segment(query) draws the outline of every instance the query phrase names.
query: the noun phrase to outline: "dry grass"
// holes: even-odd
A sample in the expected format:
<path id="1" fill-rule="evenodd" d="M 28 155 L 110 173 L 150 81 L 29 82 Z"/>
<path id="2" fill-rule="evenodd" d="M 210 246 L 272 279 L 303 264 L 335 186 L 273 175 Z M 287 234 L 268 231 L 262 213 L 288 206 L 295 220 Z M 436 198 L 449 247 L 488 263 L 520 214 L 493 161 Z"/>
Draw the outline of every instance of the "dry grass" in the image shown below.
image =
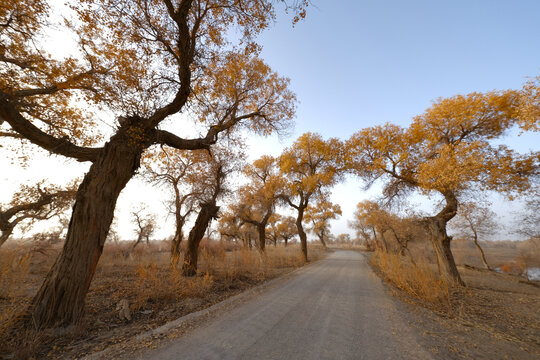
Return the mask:
<path id="1" fill-rule="evenodd" d="M 24 286 L 21 286 L 25 281 L 28 275 L 31 253 L 26 253 L 18 251 L 14 249 L 8 249 L 0 254 L 0 300 L 3 304 L 0 314 L 0 333 L 1 333 L 12 327 L 27 304 L 26 301 L 19 301 L 24 294 Z"/>
<path id="2" fill-rule="evenodd" d="M 460 273 L 467 286 L 462 288 L 439 278 L 436 264 L 428 262 L 421 263 L 416 266 L 412 265 L 407 258 L 398 255 L 375 251 L 371 259 L 371 264 L 379 275 L 387 282 L 391 284 L 394 295 L 411 304 L 420 306 L 431 310 L 445 327 L 445 331 L 454 334 L 454 340 L 448 339 L 438 345 L 455 350 L 455 342 L 466 343 L 473 347 L 469 349 L 462 348 L 459 352 L 465 354 L 481 353 L 488 354 L 510 354 L 508 358 L 523 358 L 523 352 L 528 353 L 531 357 L 540 356 L 540 324 L 537 319 L 540 312 L 540 282 L 526 282 L 522 277 L 489 271 L 476 266 L 458 267 Z M 505 254 L 505 248 L 498 248 L 496 252 L 492 247 L 491 259 L 507 262 L 514 258 L 516 251 L 509 251 Z M 457 261 L 469 264 L 472 256 L 477 256 L 474 249 L 469 249 L 469 254 L 463 251 Z M 416 248 L 415 253 L 415 261 L 428 258 L 419 256 L 421 248 Z M 469 333 L 472 328 L 476 331 L 474 336 Z M 465 259 L 464 254 L 471 257 Z"/>
<path id="3" fill-rule="evenodd" d="M 139 333 L 195 311 L 205 308 L 269 279 L 283 274 L 303 265 L 298 246 L 280 247 L 268 247 L 264 256 L 255 250 L 246 250 L 234 244 L 203 241 L 199 255 L 199 268 L 197 276 L 189 278 L 182 277 L 179 267 L 171 269 L 169 263 L 169 242 L 154 241 L 149 245 L 139 246 L 127 260 L 123 258 L 122 251 L 130 247 L 130 243 L 106 244 L 86 301 L 86 313 L 83 323 L 68 332 L 63 331 L 27 332 L 18 320 L 20 313 L 27 307 L 61 248 L 56 245 L 34 251 L 35 246 L 21 244 L 17 246 L 1 247 L 0 252 L 0 355 L 16 347 L 21 349 L 18 354 L 19 358 L 52 358 L 57 357 L 76 358 L 83 354 L 129 339 Z M 127 300 L 131 311 L 132 320 L 128 322 L 119 318 L 116 306 L 122 300 Z M 310 260 L 316 260 L 324 256 L 325 252 L 320 246 L 309 244 Z"/>
<path id="4" fill-rule="evenodd" d="M 231 285 L 238 281 L 250 283 L 257 283 L 281 274 L 282 270 L 293 269 L 304 265 L 302 258 L 297 247 L 288 247 L 267 248 L 266 253 L 262 254 L 254 250 L 240 249 L 225 252 L 226 247 L 216 243 L 206 243 L 200 249 L 199 256 L 198 277 L 182 277 L 180 266 L 173 268 L 169 268 L 169 253 L 155 254 L 151 257 L 141 251 L 135 259 L 127 260 L 116 260 L 119 258 L 111 258 L 102 266 L 117 267 L 131 263 L 135 270 L 135 275 L 133 287 L 134 292 L 130 294 L 122 293 L 124 297 L 134 299 L 130 302 L 132 311 L 143 309 L 148 303 L 160 303 L 168 301 L 174 301 L 179 302 L 183 299 L 194 298 L 203 298 L 213 291 L 213 287 L 222 283 Z M 311 249 L 311 259 L 317 259 L 324 255 L 320 249 Z M 121 296 L 117 295 L 112 297 L 119 300 Z M 179 264 L 183 263 L 181 258 Z"/>
<path id="5" fill-rule="evenodd" d="M 434 272 L 429 264 L 425 263 L 419 263 L 414 265 L 407 259 L 398 254 L 388 253 L 377 248 L 370 259 L 371 265 L 377 269 L 384 279 L 413 297 L 443 309 L 450 307 L 450 291 L 451 285 L 447 280 L 440 277 Z"/>

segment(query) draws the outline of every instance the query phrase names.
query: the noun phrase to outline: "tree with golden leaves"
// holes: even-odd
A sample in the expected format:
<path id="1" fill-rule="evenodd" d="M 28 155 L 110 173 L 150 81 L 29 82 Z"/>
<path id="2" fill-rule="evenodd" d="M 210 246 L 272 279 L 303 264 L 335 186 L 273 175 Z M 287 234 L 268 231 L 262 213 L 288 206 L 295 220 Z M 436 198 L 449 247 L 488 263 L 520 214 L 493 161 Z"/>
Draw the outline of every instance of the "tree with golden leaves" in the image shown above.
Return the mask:
<path id="1" fill-rule="evenodd" d="M 226 210 L 221 212 L 218 222 L 218 232 L 220 233 L 221 239 L 232 240 L 234 241 L 241 240 L 243 241 L 243 233 L 242 228 L 244 224 L 242 220 L 238 217 L 234 210 L 227 208 Z"/>
<path id="2" fill-rule="evenodd" d="M 32 323 L 39 328 L 76 322 L 83 317 L 85 298 L 100 258 L 119 194 L 139 168 L 142 154 L 151 146 L 157 144 L 183 150 L 208 149 L 217 142 L 220 134 L 242 126 L 266 134 L 278 129 L 294 114 L 295 97 L 288 89 L 288 80 L 280 77 L 257 57 L 259 47 L 250 41 L 271 23 L 275 15 L 275 3 L 268 0 L 225 0 L 221 1 L 199 0 L 87 0 L 74 2 L 63 26 L 78 40 L 71 55 L 54 58 L 48 31 L 53 27 L 49 2 L 45 0 L 7 0 L 0 3 L 0 129 L 2 135 L 25 140 L 52 153 L 92 164 L 79 187 L 64 247 L 31 304 Z M 187 138 L 161 128 L 164 122 L 184 124 L 195 118 L 204 129 L 200 138 Z M 119 121 L 111 136 L 102 133 L 93 109 L 107 110 Z M 227 35 L 233 26 L 243 35 L 239 44 L 229 42 Z M 103 137 L 109 137 L 105 143 L 98 142 Z"/>
<path id="3" fill-rule="evenodd" d="M 231 149 L 223 146 L 217 146 L 212 149 L 212 152 L 200 151 L 199 154 L 206 157 L 206 161 L 201 161 L 197 163 L 198 182 L 195 186 L 199 194 L 197 198 L 198 206 L 200 208 L 194 224 L 188 235 L 186 247 L 182 267 L 182 274 L 185 276 L 192 276 L 196 275 L 198 263 L 198 252 L 200 243 L 203 238 L 208 227 L 213 219 L 217 219 L 220 206 L 217 205 L 217 201 L 222 198 L 230 192 L 230 186 L 228 180 L 232 174 L 240 171 L 240 164 L 238 155 L 235 148 Z"/>
<path id="4" fill-rule="evenodd" d="M 456 215 L 460 197 L 467 197 L 467 190 L 492 190 L 506 193 L 511 196 L 521 192 L 529 187 L 529 177 L 538 172 L 540 154 L 521 155 L 502 145 L 494 146 L 492 140 L 500 138 L 513 126 L 522 124 L 520 116 L 520 105 L 534 99 L 525 99 L 522 91 L 494 91 L 486 93 L 473 93 L 438 100 L 421 115 L 415 117 L 409 129 L 390 124 L 364 129 L 353 135 L 348 143 L 348 160 L 350 169 L 370 183 L 381 178 L 384 182 L 384 196 L 389 199 L 416 190 L 426 195 L 439 194 L 445 203 L 437 214 L 424 218 L 424 223 L 429 233 L 443 275 L 463 285 L 450 248 L 451 237 L 447 236 L 447 223 Z"/>
<path id="5" fill-rule="evenodd" d="M 145 170 L 144 174 L 150 182 L 165 186 L 173 192 L 174 196 L 170 203 L 170 211 L 175 217 L 175 232 L 171 244 L 171 266 L 177 266 L 180 255 L 181 244 L 184 238 L 184 226 L 191 215 L 195 214 L 198 206 L 208 198 L 208 186 L 212 186 L 205 177 L 213 178 L 209 165 L 213 162 L 216 153 L 226 152 L 228 159 L 229 167 L 240 167 L 244 160 L 244 155 L 236 150 L 232 151 L 225 150 L 225 146 L 231 149 L 239 149 L 239 139 L 229 138 L 225 143 L 213 147 L 213 157 L 205 150 L 197 150 L 191 151 L 161 148 L 158 152 L 149 152 L 145 158 Z"/>
<path id="6" fill-rule="evenodd" d="M 304 214 L 314 196 L 323 197 L 328 197 L 327 190 L 341 179 L 343 167 L 341 162 L 343 157 L 343 144 L 338 139 L 332 138 L 325 141 L 320 135 L 312 133 L 304 133 L 289 148 L 285 149 L 279 159 L 279 163 L 282 175 L 285 179 L 285 187 L 279 197 L 297 212 L 296 223 L 298 234 L 300 238 L 302 257 L 308 262 L 307 237 L 303 227 Z"/>
<path id="7" fill-rule="evenodd" d="M 266 228 L 270 219 L 274 212 L 277 195 L 283 185 L 282 179 L 279 175 L 279 170 L 276 165 L 276 161 L 272 156 L 265 155 L 255 161 L 251 164 L 245 167 L 244 173 L 250 181 L 249 183 L 240 189 L 238 203 L 234 206 L 234 210 L 242 221 L 253 226 L 257 229 L 258 239 L 257 243 L 259 251 L 264 253 L 266 241 Z"/>
<path id="8" fill-rule="evenodd" d="M 368 200 L 366 200 L 358 203 L 355 210 L 353 219 L 350 224 L 353 229 L 365 239 L 369 239 L 374 241 L 376 247 L 381 248 L 388 252 L 388 245 L 384 234 L 387 229 L 386 224 L 386 213 L 384 213 L 377 202 Z"/>
<path id="9" fill-rule="evenodd" d="M 283 216 L 279 214 L 274 212 L 270 217 L 268 221 L 268 229 L 266 232 L 267 238 L 272 244 L 273 242 L 274 247 L 277 247 L 277 244 L 280 239 L 279 229 L 278 227 L 280 223 L 283 219 Z"/>
<path id="10" fill-rule="evenodd" d="M 283 241 L 285 247 L 287 247 L 289 241 L 297 235 L 296 219 L 291 216 L 285 216 L 275 213 L 270 217 L 269 223 L 268 238 L 274 243 L 275 247 L 279 241 Z"/>
<path id="11" fill-rule="evenodd" d="M 331 202 L 325 198 L 321 198 L 313 205 L 308 206 L 305 212 L 305 220 L 307 223 L 311 223 L 311 230 L 319 239 L 325 250 L 327 247 L 326 240 L 330 233 L 330 226 L 329 221 L 337 218 L 337 217 L 342 215 L 341 207 L 337 204 Z"/>

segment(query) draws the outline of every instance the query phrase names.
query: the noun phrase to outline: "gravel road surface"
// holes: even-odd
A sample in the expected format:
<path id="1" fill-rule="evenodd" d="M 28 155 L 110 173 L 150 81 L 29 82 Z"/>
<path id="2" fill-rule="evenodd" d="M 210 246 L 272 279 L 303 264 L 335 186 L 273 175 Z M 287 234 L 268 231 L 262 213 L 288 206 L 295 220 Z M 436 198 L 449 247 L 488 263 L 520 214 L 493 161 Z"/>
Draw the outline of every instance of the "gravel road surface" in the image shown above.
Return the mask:
<path id="1" fill-rule="evenodd" d="M 416 333 L 401 318 L 393 299 L 386 293 L 382 284 L 366 263 L 366 257 L 359 252 L 338 250 L 325 259 L 306 266 L 289 278 L 272 286 L 248 301 L 217 317 L 211 321 L 164 346 L 146 354 L 142 359 L 297 359 L 432 359 L 430 353 L 418 345 Z"/>

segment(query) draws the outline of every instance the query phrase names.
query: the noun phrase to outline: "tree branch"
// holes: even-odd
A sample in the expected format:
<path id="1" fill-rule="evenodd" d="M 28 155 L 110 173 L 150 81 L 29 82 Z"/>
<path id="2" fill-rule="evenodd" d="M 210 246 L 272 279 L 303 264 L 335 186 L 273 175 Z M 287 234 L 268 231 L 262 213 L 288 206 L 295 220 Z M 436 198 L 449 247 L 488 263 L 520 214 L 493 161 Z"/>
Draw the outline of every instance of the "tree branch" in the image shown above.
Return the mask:
<path id="1" fill-rule="evenodd" d="M 79 161 L 95 161 L 102 148 L 90 148 L 77 146 L 69 141 L 65 138 L 59 139 L 44 132 L 21 115 L 14 106 L 8 100 L 5 94 L 0 93 L 0 124 L 4 121 L 10 124 L 11 128 L 16 132 L 33 143 L 53 153 L 77 159 Z"/>

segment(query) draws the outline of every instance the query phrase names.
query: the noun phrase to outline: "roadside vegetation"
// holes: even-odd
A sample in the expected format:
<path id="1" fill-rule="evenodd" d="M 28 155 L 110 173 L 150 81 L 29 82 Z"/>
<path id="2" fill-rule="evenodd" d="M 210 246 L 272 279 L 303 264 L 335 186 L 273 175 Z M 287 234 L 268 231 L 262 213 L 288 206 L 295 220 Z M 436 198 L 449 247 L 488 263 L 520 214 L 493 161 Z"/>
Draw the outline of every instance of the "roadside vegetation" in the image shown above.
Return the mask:
<path id="1" fill-rule="evenodd" d="M 16 358 L 77 358 L 121 342 L 128 341 L 137 335 L 185 315 L 205 308 L 268 280 L 287 273 L 305 264 L 297 245 L 269 247 L 264 257 L 254 249 L 250 250 L 232 242 L 204 241 L 200 244 L 198 276 L 190 277 L 183 276 L 181 267 L 170 268 L 170 241 L 153 240 L 148 244 L 141 244 L 126 258 L 121 255 L 133 245 L 129 242 L 107 243 L 88 296 L 85 320 L 66 331 L 34 331 L 20 327 L 18 320 L 25 311 L 46 272 L 61 249 L 59 245 L 28 243 L 24 245 L 8 244 L 0 253 L 0 334 L 0 350 L 15 349 Z M 312 245 L 310 249 L 312 261 L 326 256 L 322 246 Z"/>
<path id="2" fill-rule="evenodd" d="M 398 242 L 387 233 L 387 240 L 390 247 L 389 252 L 376 245 L 370 259 L 370 263 L 377 274 L 387 283 L 392 294 L 412 305 L 427 309 L 437 316 L 431 317 L 433 325 L 427 325 L 428 320 L 419 326 L 424 335 L 431 338 L 437 345 L 437 351 L 452 354 L 452 358 L 467 358 L 478 356 L 502 356 L 506 355 L 510 358 L 523 358 L 524 353 L 534 357 L 540 354 L 539 337 L 540 327 L 536 321 L 539 309 L 540 289 L 540 278 L 531 276 L 540 266 L 540 249 L 534 240 L 522 241 L 484 241 L 480 242 L 484 255 L 480 253 L 473 239 L 459 238 L 453 240 L 452 249 L 458 269 L 466 286 L 464 287 L 441 275 L 438 270 L 435 255 L 430 247 L 427 239 L 419 237 L 412 241 L 409 247 L 412 258 L 416 259 L 414 264 L 411 259 L 400 254 Z M 453 334 L 453 338 L 442 338 L 437 335 L 441 330 Z M 486 269 L 484 265 L 485 260 L 491 265 L 491 269 Z M 470 331 L 479 330 L 473 336 Z"/>

